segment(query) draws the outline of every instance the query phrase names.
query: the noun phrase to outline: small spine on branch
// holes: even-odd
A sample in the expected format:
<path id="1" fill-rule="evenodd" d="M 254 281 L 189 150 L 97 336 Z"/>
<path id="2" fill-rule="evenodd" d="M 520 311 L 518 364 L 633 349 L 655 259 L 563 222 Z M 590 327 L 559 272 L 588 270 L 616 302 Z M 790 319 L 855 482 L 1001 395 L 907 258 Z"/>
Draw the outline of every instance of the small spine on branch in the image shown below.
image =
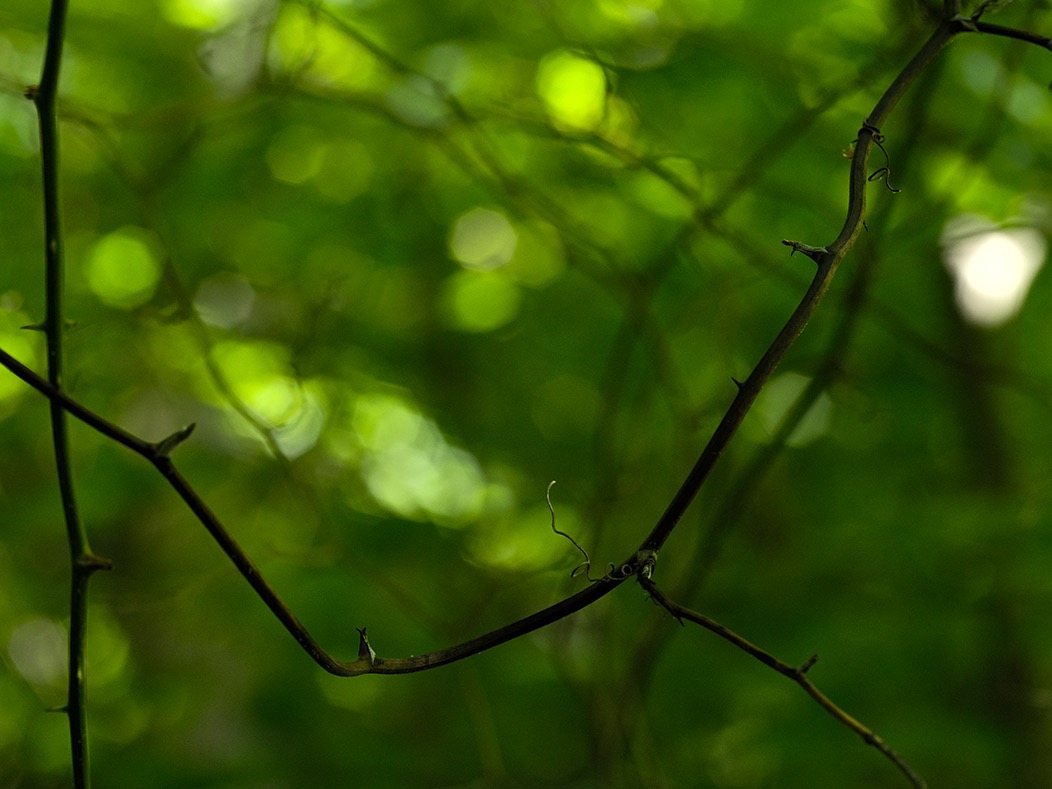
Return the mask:
<path id="1" fill-rule="evenodd" d="M 813 246 L 796 241 L 782 239 L 782 244 L 791 248 L 790 257 L 798 251 L 809 257 L 817 263 L 820 263 L 822 256 L 829 253 L 828 247 L 823 246 L 819 247 Z"/>
<path id="2" fill-rule="evenodd" d="M 815 664 L 819 659 L 819 655 L 815 653 L 797 669 L 797 673 L 801 676 L 805 675 Z"/>
<path id="3" fill-rule="evenodd" d="M 376 655 L 369 642 L 366 627 L 356 628 L 360 636 L 358 656 L 359 660 L 366 661 L 371 668 L 375 663 Z"/>
<path id="4" fill-rule="evenodd" d="M 114 567 L 112 560 L 89 553 L 83 556 L 77 558 L 76 563 L 77 566 L 91 573 L 101 570 L 110 570 Z"/>
<path id="5" fill-rule="evenodd" d="M 155 458 L 165 458 L 169 457 L 172 451 L 190 436 L 196 427 L 196 423 L 192 423 L 187 426 L 156 443 L 152 445 Z"/>

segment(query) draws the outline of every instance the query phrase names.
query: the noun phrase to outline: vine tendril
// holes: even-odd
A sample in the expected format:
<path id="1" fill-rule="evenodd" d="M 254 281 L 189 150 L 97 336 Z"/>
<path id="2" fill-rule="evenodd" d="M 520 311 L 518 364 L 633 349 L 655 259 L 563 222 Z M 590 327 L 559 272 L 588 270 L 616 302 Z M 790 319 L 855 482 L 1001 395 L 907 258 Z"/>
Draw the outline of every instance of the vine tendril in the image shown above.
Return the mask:
<path id="1" fill-rule="evenodd" d="M 552 480 L 548 485 L 545 496 L 547 505 L 551 516 L 551 527 L 552 531 L 570 541 L 574 546 L 583 556 L 584 560 L 573 569 L 570 574 L 571 578 L 575 578 L 583 573 L 590 583 L 600 579 L 592 579 L 589 573 L 591 565 L 591 559 L 587 552 L 573 537 L 557 528 L 555 511 L 551 501 L 550 492 L 556 481 Z"/>
<path id="2" fill-rule="evenodd" d="M 891 169 L 890 156 L 884 145 L 885 138 L 878 128 L 868 123 L 864 123 L 863 128 L 871 132 L 873 141 L 883 154 L 885 159 L 885 165 L 879 168 L 868 177 L 867 181 L 871 182 L 882 180 L 887 189 L 893 193 L 900 193 L 901 189 L 894 187 L 890 181 Z M 858 142 L 857 137 L 854 142 Z"/>

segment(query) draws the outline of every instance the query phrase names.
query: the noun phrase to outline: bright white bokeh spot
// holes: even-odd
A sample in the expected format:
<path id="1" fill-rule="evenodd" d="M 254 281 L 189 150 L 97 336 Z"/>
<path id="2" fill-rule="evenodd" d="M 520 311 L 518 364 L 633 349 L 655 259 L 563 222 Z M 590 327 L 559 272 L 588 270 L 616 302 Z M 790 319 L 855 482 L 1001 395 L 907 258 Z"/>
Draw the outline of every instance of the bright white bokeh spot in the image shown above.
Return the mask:
<path id="1" fill-rule="evenodd" d="M 955 296 L 958 307 L 966 319 L 975 324 L 992 327 L 1005 323 L 1019 312 L 1028 291 L 1044 260 L 1047 244 L 1042 234 L 1031 228 L 994 229 L 990 224 L 972 217 L 961 217 L 949 224 L 944 234 L 945 262 L 955 281 Z"/>

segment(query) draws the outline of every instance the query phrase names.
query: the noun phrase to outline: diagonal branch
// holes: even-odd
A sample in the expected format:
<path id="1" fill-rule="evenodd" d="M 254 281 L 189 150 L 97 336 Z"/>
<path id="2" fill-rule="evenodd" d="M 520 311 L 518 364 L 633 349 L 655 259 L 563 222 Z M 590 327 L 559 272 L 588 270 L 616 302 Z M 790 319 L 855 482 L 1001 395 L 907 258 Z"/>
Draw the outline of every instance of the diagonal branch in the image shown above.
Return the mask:
<path id="1" fill-rule="evenodd" d="M 806 674 L 819 658 L 814 655 L 798 667 L 787 664 L 709 617 L 680 605 L 666 596 L 652 580 L 641 575 L 639 581 L 652 599 L 664 608 L 683 625 L 683 620 L 688 620 L 712 632 L 731 643 L 757 660 L 796 683 L 829 714 L 860 737 L 868 744 L 876 748 L 896 766 L 914 786 L 922 788 L 926 786 L 924 780 L 892 749 L 877 734 L 844 711 L 828 698 L 807 678 Z"/>
<path id="2" fill-rule="evenodd" d="M 841 232 L 829 247 L 817 247 L 794 241 L 782 241 L 794 251 L 800 251 L 817 262 L 817 271 L 803 298 L 746 380 L 740 384 L 737 394 L 694 466 L 651 532 L 641 545 L 643 549 L 658 551 L 681 519 L 737 430 L 762 388 L 801 333 L 828 289 L 839 265 L 850 250 L 862 229 L 865 215 L 866 187 L 869 182 L 868 161 L 872 148 L 883 139 L 879 129 L 909 87 L 939 53 L 961 29 L 955 19 L 950 19 L 940 24 L 879 100 L 859 131 L 851 166 L 847 214 Z"/>

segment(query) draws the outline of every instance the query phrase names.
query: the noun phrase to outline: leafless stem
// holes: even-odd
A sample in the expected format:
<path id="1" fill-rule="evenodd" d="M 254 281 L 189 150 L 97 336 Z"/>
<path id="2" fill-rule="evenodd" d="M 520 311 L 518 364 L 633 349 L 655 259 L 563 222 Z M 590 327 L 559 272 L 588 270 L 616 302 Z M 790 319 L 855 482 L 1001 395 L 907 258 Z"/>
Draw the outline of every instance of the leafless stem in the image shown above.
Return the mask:
<path id="1" fill-rule="evenodd" d="M 862 229 L 865 215 L 866 189 L 869 182 L 868 163 L 870 153 L 880 136 L 880 127 L 910 86 L 959 30 L 957 22 L 949 20 L 940 24 L 879 100 L 859 131 L 850 172 L 847 215 L 840 233 L 830 246 L 817 247 L 795 241 L 783 241 L 788 246 L 812 258 L 818 264 L 815 276 L 799 304 L 746 380 L 740 385 L 736 396 L 692 469 L 641 548 L 654 551 L 659 550 L 680 520 L 732 438 L 764 385 L 801 333 L 828 289 L 836 270 L 853 245 Z"/>
<path id="2" fill-rule="evenodd" d="M 151 462 L 188 506 L 257 594 L 298 643 L 319 666 L 336 676 L 355 676 L 363 674 L 398 674 L 418 672 L 460 660 L 511 640 L 569 616 L 605 596 L 647 564 L 645 556 L 638 555 L 628 558 L 618 567 L 618 571 L 594 582 L 583 590 L 553 605 L 519 620 L 459 644 L 432 652 L 405 658 L 382 658 L 373 653 L 363 627 L 360 631 L 360 647 L 358 660 L 342 661 L 329 654 L 314 638 L 288 607 L 215 514 L 176 467 L 169 454 L 192 433 L 192 425 L 156 442 L 149 442 L 126 431 L 92 411 L 57 388 L 6 352 L 0 349 L 0 364 L 48 398 L 55 407 L 68 412 L 97 431 Z"/>
<path id="3" fill-rule="evenodd" d="M 896 766 L 915 787 L 923 788 L 927 785 L 920 776 L 892 749 L 877 734 L 840 708 L 819 690 L 807 677 L 807 673 L 819 657 L 814 655 L 798 667 L 785 663 L 718 622 L 705 615 L 684 607 L 667 597 L 653 581 L 641 575 L 638 580 L 654 601 L 663 607 L 682 624 L 684 620 L 693 622 L 731 643 L 765 665 L 795 682 L 829 714 L 860 737 L 868 744 L 876 748 Z"/>
<path id="4" fill-rule="evenodd" d="M 27 90 L 26 96 L 34 102 L 38 117 L 41 152 L 44 209 L 46 313 L 43 327 L 47 345 L 47 373 L 49 385 L 57 391 L 61 391 L 63 379 L 63 353 L 65 322 L 63 310 L 64 292 L 63 242 L 58 187 L 59 165 L 59 145 L 56 111 L 56 101 L 64 38 L 67 0 L 53 0 L 49 18 L 46 49 L 40 84 Z M 90 786 L 85 694 L 86 690 L 85 652 L 87 633 L 87 586 L 94 571 L 110 567 L 109 561 L 93 555 L 78 515 L 69 452 L 66 413 L 61 404 L 53 400 L 50 409 L 52 438 L 63 514 L 71 556 L 71 588 L 67 702 L 65 708 L 69 722 L 74 787 Z"/>

